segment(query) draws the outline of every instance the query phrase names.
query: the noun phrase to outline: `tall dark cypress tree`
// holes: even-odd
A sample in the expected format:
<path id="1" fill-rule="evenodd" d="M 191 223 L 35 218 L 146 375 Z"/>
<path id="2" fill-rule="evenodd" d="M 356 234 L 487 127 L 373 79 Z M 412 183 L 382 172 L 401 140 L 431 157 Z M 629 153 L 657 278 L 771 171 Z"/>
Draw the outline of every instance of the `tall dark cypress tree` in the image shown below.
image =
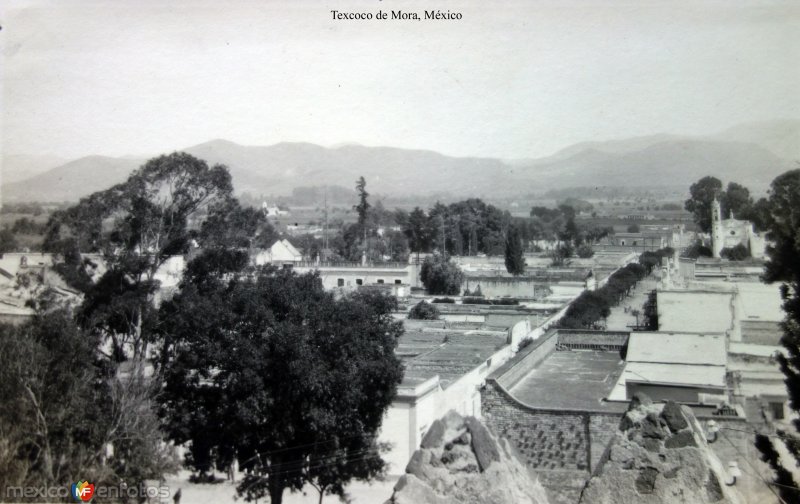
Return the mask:
<path id="1" fill-rule="evenodd" d="M 787 349 L 786 356 L 779 355 L 778 360 L 785 377 L 790 409 L 800 413 L 800 238 L 800 168 L 780 175 L 772 182 L 769 196 L 768 239 L 770 244 L 767 248 L 768 260 L 765 266 L 764 281 L 769 283 L 780 282 L 784 309 L 786 316 L 782 325 L 783 333 L 781 344 Z M 800 436 L 800 420 L 794 419 L 793 424 L 795 432 L 777 431 L 796 461 L 781 460 L 772 440 L 764 436 L 757 436 L 756 443 L 763 461 L 768 463 L 776 473 L 776 488 L 785 502 L 800 502 L 800 492 L 790 472 L 786 469 L 800 462 Z"/>
<path id="2" fill-rule="evenodd" d="M 526 264 L 524 259 L 521 238 L 519 232 L 515 226 L 510 226 L 506 235 L 505 248 L 505 264 L 508 272 L 516 276 L 522 275 L 525 271 Z"/>

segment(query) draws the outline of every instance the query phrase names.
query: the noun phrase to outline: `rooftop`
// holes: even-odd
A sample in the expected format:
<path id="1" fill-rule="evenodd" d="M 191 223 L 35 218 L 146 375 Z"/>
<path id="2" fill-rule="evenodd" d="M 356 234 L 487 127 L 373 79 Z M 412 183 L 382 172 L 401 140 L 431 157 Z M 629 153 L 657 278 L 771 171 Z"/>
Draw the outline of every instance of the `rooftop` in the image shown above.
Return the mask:
<path id="1" fill-rule="evenodd" d="M 618 381 L 607 398 L 613 401 L 627 401 L 626 382 L 649 382 L 655 384 L 665 384 L 683 386 L 725 388 L 726 368 L 722 366 L 654 363 L 644 362 L 627 362 L 623 371 L 619 377 Z"/>
<path id="2" fill-rule="evenodd" d="M 615 410 L 615 406 L 600 401 L 609 394 L 623 368 L 624 363 L 617 352 L 563 351 L 556 351 L 550 355 L 509 390 L 512 395 L 529 406 L 550 409 L 566 409 Z"/>
<path id="3" fill-rule="evenodd" d="M 629 339 L 627 357 L 627 362 L 700 365 L 725 366 L 727 358 L 725 336 L 720 334 L 709 335 L 688 333 L 642 332 L 632 332 Z"/>
<path id="4" fill-rule="evenodd" d="M 408 328 L 400 339 L 396 353 L 405 364 L 405 374 L 404 381 L 414 382 L 426 380 L 431 377 L 438 375 L 443 388 L 445 388 L 458 379 L 484 363 L 507 343 L 507 331 L 434 329 L 430 328 Z"/>
<path id="5" fill-rule="evenodd" d="M 657 294 L 657 302 L 659 318 L 659 327 L 661 331 L 669 332 L 723 333 L 733 328 L 733 313 L 732 292 L 716 291 L 710 289 L 708 290 L 659 290 Z"/>

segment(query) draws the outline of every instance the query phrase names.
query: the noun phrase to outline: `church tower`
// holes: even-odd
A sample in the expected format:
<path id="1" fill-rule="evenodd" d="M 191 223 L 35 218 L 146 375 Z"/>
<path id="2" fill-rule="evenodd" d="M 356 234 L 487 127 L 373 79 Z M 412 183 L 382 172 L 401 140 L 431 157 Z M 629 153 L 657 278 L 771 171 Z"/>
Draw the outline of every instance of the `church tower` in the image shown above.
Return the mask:
<path id="1" fill-rule="evenodd" d="M 719 200 L 715 197 L 712 204 L 711 233 L 711 246 L 714 259 L 715 258 L 720 258 L 720 253 L 724 246 L 722 229 L 721 208 Z"/>

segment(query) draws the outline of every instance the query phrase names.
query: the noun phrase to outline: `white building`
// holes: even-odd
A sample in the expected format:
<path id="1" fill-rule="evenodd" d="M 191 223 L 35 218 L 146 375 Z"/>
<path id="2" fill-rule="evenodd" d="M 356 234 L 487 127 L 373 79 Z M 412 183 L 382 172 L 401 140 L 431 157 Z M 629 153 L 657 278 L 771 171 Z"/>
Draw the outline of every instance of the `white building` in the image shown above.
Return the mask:
<path id="1" fill-rule="evenodd" d="M 728 219 L 722 219 L 721 204 L 716 198 L 712 205 L 712 214 L 711 247 L 714 258 L 721 258 L 720 254 L 723 248 L 731 248 L 741 245 L 746 246 L 750 252 L 750 255 L 755 258 L 760 258 L 764 257 L 766 244 L 764 237 L 756 233 L 753 228 L 753 224 L 749 221 L 735 219 L 733 215 Z"/>

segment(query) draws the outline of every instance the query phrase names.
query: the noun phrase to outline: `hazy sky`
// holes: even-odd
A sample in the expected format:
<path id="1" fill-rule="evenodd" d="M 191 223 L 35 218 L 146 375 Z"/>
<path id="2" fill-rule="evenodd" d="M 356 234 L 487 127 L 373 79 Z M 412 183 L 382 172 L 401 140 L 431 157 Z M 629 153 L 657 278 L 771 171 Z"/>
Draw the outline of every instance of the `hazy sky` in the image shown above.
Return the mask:
<path id="1" fill-rule="evenodd" d="M 2 147 L 5 153 L 44 154 L 73 157 L 91 154 L 140 155 L 175 150 L 219 137 L 252 146 L 297 140 L 329 145 L 346 142 L 438 150 L 446 154 L 512 158 L 544 156 L 575 142 L 662 133 L 709 134 L 746 121 L 800 117 L 800 2 L 787 2 L 602 2 L 449 0 L 227 1 L 4 1 L 0 12 L 2 55 Z M 446 10 L 462 12 L 461 21 L 333 21 L 330 9 L 356 12 Z"/>

